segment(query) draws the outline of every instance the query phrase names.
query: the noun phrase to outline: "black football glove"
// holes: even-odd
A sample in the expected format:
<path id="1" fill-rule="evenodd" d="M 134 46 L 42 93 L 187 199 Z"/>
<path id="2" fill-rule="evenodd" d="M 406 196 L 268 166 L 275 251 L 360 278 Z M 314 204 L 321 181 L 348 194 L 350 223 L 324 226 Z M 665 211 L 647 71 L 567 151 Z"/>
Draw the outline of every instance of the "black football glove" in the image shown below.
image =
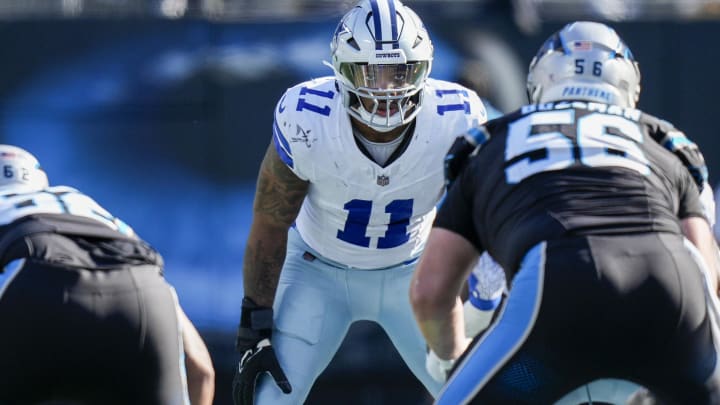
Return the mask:
<path id="1" fill-rule="evenodd" d="M 236 349 L 243 354 L 233 380 L 233 400 L 235 405 L 253 405 L 257 380 L 263 373 L 269 373 L 283 393 L 288 394 L 293 390 L 277 359 L 271 343 L 273 320 L 273 312 L 272 308 L 258 306 L 248 297 L 243 298 L 241 319 L 236 342 Z"/>
<path id="2" fill-rule="evenodd" d="M 457 137 L 445 156 L 444 165 L 445 184 L 448 189 L 454 180 L 458 177 L 460 173 L 465 166 L 470 156 L 476 151 L 478 147 L 488 141 L 489 137 L 484 127 L 473 127 L 465 133 Z"/>

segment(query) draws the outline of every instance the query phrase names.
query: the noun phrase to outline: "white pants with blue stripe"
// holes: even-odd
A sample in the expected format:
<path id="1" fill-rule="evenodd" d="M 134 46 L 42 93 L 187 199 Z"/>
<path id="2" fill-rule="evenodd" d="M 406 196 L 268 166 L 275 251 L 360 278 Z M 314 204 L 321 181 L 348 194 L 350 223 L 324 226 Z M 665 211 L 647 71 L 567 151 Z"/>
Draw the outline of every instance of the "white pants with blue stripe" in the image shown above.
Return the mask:
<path id="1" fill-rule="evenodd" d="M 416 263 L 404 264 L 381 270 L 361 270 L 342 268 L 337 264 L 320 259 L 318 254 L 305 244 L 295 229 L 289 231 L 287 255 L 280 278 L 274 304 L 275 324 L 272 341 L 278 359 L 292 386 L 292 394 L 283 394 L 270 376 L 263 376 L 256 397 L 256 405 L 302 405 L 316 379 L 327 366 L 340 346 L 351 324 L 359 320 L 375 321 L 383 328 L 407 365 L 433 396 L 438 392 L 441 386 L 425 371 L 426 344 L 416 323 L 409 301 L 409 285 Z M 315 256 L 314 261 L 306 252 Z"/>

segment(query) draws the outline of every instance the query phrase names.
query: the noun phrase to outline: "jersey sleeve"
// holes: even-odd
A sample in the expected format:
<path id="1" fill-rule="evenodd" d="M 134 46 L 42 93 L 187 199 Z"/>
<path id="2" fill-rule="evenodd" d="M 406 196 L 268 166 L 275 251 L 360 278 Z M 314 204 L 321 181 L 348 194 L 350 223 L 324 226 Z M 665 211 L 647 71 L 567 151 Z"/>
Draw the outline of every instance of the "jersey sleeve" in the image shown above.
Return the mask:
<path id="1" fill-rule="evenodd" d="M 481 125 L 488 121 L 488 113 L 485 105 L 476 92 L 459 84 L 450 82 L 440 82 L 443 83 L 449 83 L 450 88 L 450 92 L 455 92 L 458 97 L 458 103 L 462 103 L 468 113 L 466 116 L 466 123 L 467 127 L 473 127 Z M 444 97 L 446 103 L 452 103 L 452 98 L 453 94 L 446 94 Z M 442 111 L 443 108 L 453 108 L 453 104 L 447 104 L 445 105 L 440 105 L 438 111 Z"/>
<path id="2" fill-rule="evenodd" d="M 684 170 L 677 164 L 677 187 L 679 195 L 678 217 L 681 219 L 692 217 L 702 217 L 708 219 L 706 215 L 700 198 L 700 194 L 694 180 L 688 171 Z"/>
<path id="3" fill-rule="evenodd" d="M 469 98 L 470 100 L 471 111 L 473 112 L 473 116 L 471 124 L 473 126 L 477 126 L 483 124 L 488 121 L 488 112 L 484 104 L 476 92 L 472 90 L 468 89 Z"/>
<path id="4" fill-rule="evenodd" d="M 488 118 L 488 114 L 484 104 L 476 92 L 457 83 L 442 80 L 432 79 L 428 79 L 426 85 L 425 93 L 426 98 L 423 102 L 423 108 L 428 108 L 437 112 L 437 116 L 449 118 L 452 123 L 450 127 L 454 128 L 458 131 L 451 134 L 453 138 L 463 132 L 468 128 L 480 125 L 486 122 Z"/>
<path id="5" fill-rule="evenodd" d="M 704 157 L 697 144 L 689 139 L 684 133 L 673 126 L 670 122 L 645 114 L 643 118 L 648 127 L 650 136 L 657 142 L 676 156 L 684 165 L 691 175 L 694 181 L 701 191 L 704 187 L 708 180 L 708 169 Z"/>
<path id="6" fill-rule="evenodd" d="M 306 182 L 309 178 L 305 172 L 308 168 L 304 168 L 301 159 L 297 159 L 291 146 L 290 137 L 291 122 L 296 118 L 292 115 L 292 110 L 287 108 L 288 102 L 295 97 L 293 89 L 289 89 L 281 98 L 275 107 L 273 125 L 273 144 L 277 153 L 280 158 L 293 173 Z"/>
<path id="7" fill-rule="evenodd" d="M 294 174 L 304 181 L 314 182 L 325 160 L 337 145 L 338 134 L 349 128 L 349 123 L 346 118 L 338 92 L 335 87 L 335 76 L 327 76 L 300 83 L 288 89 L 279 100 L 274 111 L 273 130 L 273 144 L 280 158 Z"/>
<path id="8" fill-rule="evenodd" d="M 486 249 L 481 245 L 480 239 L 475 230 L 473 219 L 472 188 L 473 176 L 469 175 L 472 170 L 464 170 L 458 179 L 452 184 L 440 206 L 433 226 L 443 228 L 459 234 L 472 243 L 481 252 Z"/>

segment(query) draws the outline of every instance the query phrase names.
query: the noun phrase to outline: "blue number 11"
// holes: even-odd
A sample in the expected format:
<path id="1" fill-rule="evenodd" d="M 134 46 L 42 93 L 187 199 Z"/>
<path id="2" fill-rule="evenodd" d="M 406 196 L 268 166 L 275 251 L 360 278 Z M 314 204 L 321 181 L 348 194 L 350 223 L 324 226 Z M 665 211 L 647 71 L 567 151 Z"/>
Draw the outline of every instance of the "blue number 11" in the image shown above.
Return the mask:
<path id="1" fill-rule="evenodd" d="M 372 210 L 372 201 L 355 199 L 346 203 L 343 208 L 348 211 L 348 216 L 343 229 L 337 231 L 337 238 L 357 246 L 370 247 L 370 237 L 365 236 L 369 222 Z M 390 214 L 390 221 L 384 236 L 378 239 L 377 249 L 387 249 L 396 247 L 401 245 L 409 240 L 409 235 L 407 229 L 412 212 L 413 204 L 413 199 L 407 199 L 405 200 L 394 200 L 385 206 L 385 212 Z"/>

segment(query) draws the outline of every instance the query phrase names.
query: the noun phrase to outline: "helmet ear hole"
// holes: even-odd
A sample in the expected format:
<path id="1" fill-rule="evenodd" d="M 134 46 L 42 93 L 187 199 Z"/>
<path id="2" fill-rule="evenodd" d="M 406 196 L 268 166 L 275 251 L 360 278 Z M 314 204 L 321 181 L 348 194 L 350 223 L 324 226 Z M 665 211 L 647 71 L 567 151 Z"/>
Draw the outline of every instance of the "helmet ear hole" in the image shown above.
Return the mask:
<path id="1" fill-rule="evenodd" d="M 356 40 L 352 37 L 346 41 L 348 45 L 359 51 L 362 49 L 360 47 Z"/>

